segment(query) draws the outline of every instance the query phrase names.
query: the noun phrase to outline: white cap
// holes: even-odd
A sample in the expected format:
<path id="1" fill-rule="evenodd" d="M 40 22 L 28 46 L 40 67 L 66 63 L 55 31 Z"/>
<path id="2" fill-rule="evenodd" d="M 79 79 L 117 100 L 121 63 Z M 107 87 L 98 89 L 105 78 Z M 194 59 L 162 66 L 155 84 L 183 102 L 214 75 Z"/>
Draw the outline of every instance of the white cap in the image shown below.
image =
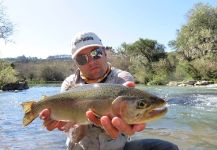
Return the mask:
<path id="1" fill-rule="evenodd" d="M 103 47 L 103 45 L 100 38 L 94 33 L 92 32 L 81 32 L 77 34 L 76 35 L 73 41 L 72 42 L 72 58 L 73 58 L 81 51 L 86 48 L 91 47 L 97 46 L 98 47 Z"/>

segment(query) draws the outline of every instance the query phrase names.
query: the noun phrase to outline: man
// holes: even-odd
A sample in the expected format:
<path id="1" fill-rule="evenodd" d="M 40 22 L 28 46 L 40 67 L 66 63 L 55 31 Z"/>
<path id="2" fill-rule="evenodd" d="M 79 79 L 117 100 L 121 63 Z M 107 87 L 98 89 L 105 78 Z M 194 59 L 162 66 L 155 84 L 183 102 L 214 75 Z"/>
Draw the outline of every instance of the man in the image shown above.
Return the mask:
<path id="1" fill-rule="evenodd" d="M 92 111 L 87 111 L 86 114 L 87 118 L 94 124 L 86 125 L 77 125 L 60 121 L 55 121 L 50 118 L 50 114 L 52 114 L 49 109 L 46 109 L 40 113 L 40 118 L 44 120 L 44 124 L 48 130 L 52 130 L 57 128 L 64 131 L 68 133 L 67 145 L 69 150 L 121 150 L 136 149 L 141 150 L 145 149 L 168 150 L 177 150 L 178 148 L 173 144 L 165 141 L 148 139 L 146 140 L 139 140 L 127 142 L 127 136 L 131 136 L 136 132 L 142 131 L 146 126 L 143 124 L 129 125 L 125 123 L 121 119 L 117 117 L 111 118 L 108 116 L 102 116 L 101 118 L 97 118 Z M 61 92 L 66 91 L 76 86 L 84 84 L 97 83 L 111 83 L 122 84 L 126 86 L 134 87 L 135 85 L 133 81 L 134 80 L 131 74 L 125 71 L 120 70 L 111 66 L 107 61 L 107 57 L 105 49 L 99 37 L 95 33 L 91 32 L 81 32 L 75 36 L 75 38 L 72 43 L 72 57 L 76 64 L 78 69 L 74 74 L 66 78 L 61 87 Z M 78 140 L 76 139 L 76 135 L 82 134 L 82 130 L 86 130 L 85 134 L 83 138 Z"/>

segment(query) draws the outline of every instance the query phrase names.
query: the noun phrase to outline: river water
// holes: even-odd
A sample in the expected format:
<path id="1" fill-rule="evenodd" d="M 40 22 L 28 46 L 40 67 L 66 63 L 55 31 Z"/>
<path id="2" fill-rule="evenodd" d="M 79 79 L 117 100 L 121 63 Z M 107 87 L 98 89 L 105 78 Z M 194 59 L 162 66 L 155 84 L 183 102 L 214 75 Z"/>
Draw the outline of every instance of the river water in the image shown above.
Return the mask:
<path id="1" fill-rule="evenodd" d="M 217 88 L 211 87 L 172 87 L 162 86 L 150 87 L 138 86 L 136 87 L 142 89 L 166 99 L 168 103 L 168 113 L 161 119 L 148 124 L 146 129 L 132 137 L 133 139 L 148 138 L 156 138 L 170 141 L 178 145 L 180 149 L 187 150 L 217 150 Z M 27 127 L 23 127 L 22 124 L 23 113 L 20 104 L 22 101 L 36 100 L 40 99 L 42 95 L 51 95 L 59 93 L 60 87 L 58 86 L 34 86 L 27 90 L 16 92 L 0 92 L 0 150 L 33 150 L 37 149 L 46 150 L 62 150 L 66 149 L 65 142 L 66 137 L 64 133 L 56 130 L 51 132 L 48 131 L 42 127 L 42 120 L 37 119 Z"/>

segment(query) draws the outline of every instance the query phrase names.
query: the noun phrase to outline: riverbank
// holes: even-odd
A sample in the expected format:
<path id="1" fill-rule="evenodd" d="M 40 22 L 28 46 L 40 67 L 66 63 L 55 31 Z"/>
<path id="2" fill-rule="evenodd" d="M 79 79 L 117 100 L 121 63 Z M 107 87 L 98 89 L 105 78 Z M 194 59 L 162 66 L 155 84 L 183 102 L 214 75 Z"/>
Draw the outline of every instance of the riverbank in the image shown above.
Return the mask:
<path id="1" fill-rule="evenodd" d="M 217 87 L 217 83 L 213 82 L 215 81 L 200 80 L 202 81 L 193 80 L 190 80 L 186 81 L 180 81 L 182 82 L 175 81 L 171 81 L 166 85 L 169 86 L 179 86 L 183 87 L 188 86 L 210 86 Z"/>

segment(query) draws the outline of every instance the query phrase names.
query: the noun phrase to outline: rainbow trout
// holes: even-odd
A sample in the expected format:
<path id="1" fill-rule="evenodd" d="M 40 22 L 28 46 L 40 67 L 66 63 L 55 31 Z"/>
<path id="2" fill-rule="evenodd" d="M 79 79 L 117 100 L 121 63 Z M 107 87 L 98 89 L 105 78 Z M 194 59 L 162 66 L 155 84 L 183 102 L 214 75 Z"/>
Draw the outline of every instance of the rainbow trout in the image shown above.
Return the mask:
<path id="1" fill-rule="evenodd" d="M 73 89 L 62 93 L 51 96 L 43 97 L 40 101 L 36 102 L 34 101 L 24 102 L 21 104 L 25 113 L 23 120 L 23 125 L 26 126 L 30 124 L 39 114 L 43 109 L 48 108 L 51 110 L 51 119 L 70 122 L 81 125 L 90 124 L 86 116 L 86 111 L 91 110 L 98 116 L 102 116 L 107 115 L 111 117 L 117 116 L 121 118 L 128 124 L 138 124 L 147 122 L 158 118 L 162 116 L 167 112 L 167 108 L 165 106 L 166 102 L 162 99 L 158 97 L 136 88 L 125 87 L 125 86 L 118 84 L 108 84 L 101 83 L 97 84 L 87 84 L 73 88 Z"/>

